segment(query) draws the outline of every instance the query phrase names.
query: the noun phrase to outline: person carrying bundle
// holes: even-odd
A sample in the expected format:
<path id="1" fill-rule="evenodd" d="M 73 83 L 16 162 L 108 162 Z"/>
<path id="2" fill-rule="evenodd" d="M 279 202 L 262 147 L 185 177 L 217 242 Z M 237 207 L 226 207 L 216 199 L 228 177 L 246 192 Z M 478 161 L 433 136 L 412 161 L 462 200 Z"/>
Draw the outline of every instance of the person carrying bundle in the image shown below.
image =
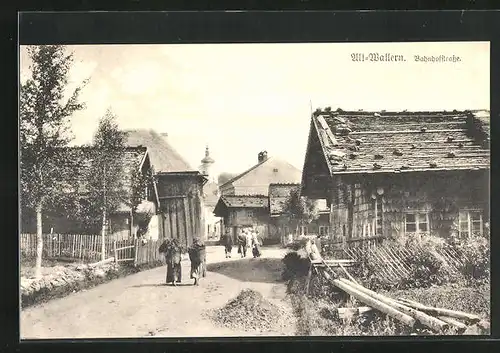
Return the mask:
<path id="1" fill-rule="evenodd" d="M 181 263 L 181 255 L 182 251 L 177 239 L 167 239 L 160 245 L 159 250 L 160 253 L 164 254 L 167 266 L 166 280 L 166 284 L 172 283 L 173 286 L 176 286 L 176 283 L 180 283 L 182 278 Z"/>
<path id="2" fill-rule="evenodd" d="M 194 279 L 194 285 L 199 285 L 199 277 L 206 277 L 206 251 L 205 246 L 199 238 L 194 239 L 191 247 L 189 247 L 188 252 L 191 263 L 191 279 Z"/>
<path id="3" fill-rule="evenodd" d="M 246 236 L 243 231 L 242 232 L 238 234 L 238 239 L 237 237 L 238 243 L 238 254 L 241 254 L 241 258 L 246 257 Z"/>

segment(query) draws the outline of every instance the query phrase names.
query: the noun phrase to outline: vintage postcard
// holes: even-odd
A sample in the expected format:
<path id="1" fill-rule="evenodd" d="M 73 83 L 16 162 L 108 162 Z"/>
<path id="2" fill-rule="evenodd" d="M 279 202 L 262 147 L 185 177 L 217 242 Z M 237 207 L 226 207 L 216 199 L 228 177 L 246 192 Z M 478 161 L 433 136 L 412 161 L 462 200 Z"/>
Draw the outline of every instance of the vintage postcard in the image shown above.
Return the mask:
<path id="1" fill-rule="evenodd" d="M 21 339 L 178 337 L 490 335 L 490 42 L 407 42 L 403 43 L 192 44 L 163 45 L 20 45 L 20 255 Z"/>

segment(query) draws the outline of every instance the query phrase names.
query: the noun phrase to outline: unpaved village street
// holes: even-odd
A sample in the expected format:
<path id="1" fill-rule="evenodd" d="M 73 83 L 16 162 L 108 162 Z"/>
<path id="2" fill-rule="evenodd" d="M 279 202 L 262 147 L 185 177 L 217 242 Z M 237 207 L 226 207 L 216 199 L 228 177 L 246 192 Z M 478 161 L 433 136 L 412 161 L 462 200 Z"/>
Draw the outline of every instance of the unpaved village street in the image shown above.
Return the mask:
<path id="1" fill-rule="evenodd" d="M 66 297 L 26 309 L 21 312 L 21 339 L 61 338 L 107 338 L 130 337 L 185 337 L 208 336 L 254 336 L 260 334 L 253 332 L 239 332 L 217 326 L 203 314 L 208 310 L 221 307 L 236 296 L 241 290 L 249 288 L 257 291 L 272 302 L 290 311 L 291 307 L 285 296 L 285 286 L 280 277 L 281 273 L 280 266 L 285 251 L 278 248 L 264 248 L 260 259 L 247 258 L 241 260 L 233 249 L 233 259 L 225 259 L 223 246 L 207 247 L 207 277 L 202 279 L 198 287 L 192 285 L 193 281 L 189 278 L 190 260 L 183 260 L 182 283 L 177 287 L 165 286 L 165 266 L 117 279 L 88 290 L 72 294 Z M 272 335 L 293 335 L 295 331 L 295 323 L 290 323 L 290 327 L 281 332 L 267 332 L 261 334 Z"/>

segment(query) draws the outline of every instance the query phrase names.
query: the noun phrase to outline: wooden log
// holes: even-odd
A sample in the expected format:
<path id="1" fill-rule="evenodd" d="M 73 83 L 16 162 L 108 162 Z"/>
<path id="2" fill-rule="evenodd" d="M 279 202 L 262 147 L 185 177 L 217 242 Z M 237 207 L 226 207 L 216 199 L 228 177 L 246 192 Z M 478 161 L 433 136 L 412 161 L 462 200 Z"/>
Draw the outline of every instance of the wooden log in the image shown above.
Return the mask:
<path id="1" fill-rule="evenodd" d="M 105 259 L 105 260 L 90 264 L 87 266 L 91 268 L 94 267 L 108 263 L 116 261 L 114 257 L 109 257 L 111 258 Z"/>
<path id="2" fill-rule="evenodd" d="M 353 282 L 357 284 L 359 283 L 348 273 L 348 271 L 342 266 L 343 265 L 339 263 L 340 268 L 341 268 L 348 278 Z"/>
<path id="3" fill-rule="evenodd" d="M 440 332 L 449 328 L 449 324 L 443 321 L 419 311 L 402 304 L 395 300 L 370 290 L 360 285 L 347 280 L 342 278 L 339 280 L 349 285 L 350 285 L 361 292 L 371 296 L 376 299 L 392 307 L 393 307 L 410 316 L 413 317 L 421 323 L 427 326 L 435 331 Z"/>
<path id="4" fill-rule="evenodd" d="M 337 308 L 336 310 L 339 316 L 339 317 L 344 316 L 351 316 L 362 315 L 370 312 L 373 311 L 373 308 L 366 306 L 362 306 L 364 307 L 346 308 Z"/>
<path id="5" fill-rule="evenodd" d="M 406 305 L 427 313 L 439 316 L 447 316 L 453 318 L 465 320 L 471 323 L 477 323 L 482 319 L 478 316 L 473 314 L 441 308 L 429 307 L 417 302 L 402 298 L 398 300 Z"/>
<path id="6" fill-rule="evenodd" d="M 408 326 L 413 327 L 416 321 L 413 317 L 399 311 L 393 307 L 382 302 L 360 291 L 344 282 L 337 279 L 331 280 L 331 281 L 335 286 L 349 294 L 365 304 L 378 310 L 397 320 L 402 322 Z"/>
<path id="7" fill-rule="evenodd" d="M 446 316 L 438 316 L 438 320 L 439 319 L 455 327 L 459 333 L 463 333 L 467 328 L 468 326 L 461 322 L 453 318 Z"/>

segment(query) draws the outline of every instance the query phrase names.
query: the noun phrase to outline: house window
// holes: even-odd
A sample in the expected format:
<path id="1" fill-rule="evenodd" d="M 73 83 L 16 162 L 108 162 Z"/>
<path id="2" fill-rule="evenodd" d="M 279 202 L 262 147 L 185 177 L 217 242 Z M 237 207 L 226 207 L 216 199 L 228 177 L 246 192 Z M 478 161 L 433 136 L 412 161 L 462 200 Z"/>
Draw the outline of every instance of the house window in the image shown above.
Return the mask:
<path id="1" fill-rule="evenodd" d="M 303 235 L 307 235 L 308 233 L 308 227 L 306 226 L 300 226 L 300 234 Z"/>
<path id="2" fill-rule="evenodd" d="M 429 218 L 427 213 L 420 213 L 416 212 L 414 213 L 407 213 L 405 216 L 405 233 L 424 233 L 429 232 Z"/>
<path id="3" fill-rule="evenodd" d="M 253 210 L 247 210 L 247 216 L 248 218 L 252 218 L 254 217 L 254 213 Z"/>
<path id="4" fill-rule="evenodd" d="M 277 173 L 278 172 L 278 168 L 274 168 L 273 171 L 273 172 Z"/>
<path id="5" fill-rule="evenodd" d="M 327 226 L 319 226 L 319 230 L 318 228 L 319 234 L 321 236 L 325 236 L 329 234 L 329 228 L 331 227 Z"/>
<path id="6" fill-rule="evenodd" d="M 483 224 L 482 215 L 480 211 L 468 211 L 464 210 L 459 212 L 459 233 L 460 237 L 465 237 L 463 238 L 469 237 L 473 235 L 483 235 Z"/>

